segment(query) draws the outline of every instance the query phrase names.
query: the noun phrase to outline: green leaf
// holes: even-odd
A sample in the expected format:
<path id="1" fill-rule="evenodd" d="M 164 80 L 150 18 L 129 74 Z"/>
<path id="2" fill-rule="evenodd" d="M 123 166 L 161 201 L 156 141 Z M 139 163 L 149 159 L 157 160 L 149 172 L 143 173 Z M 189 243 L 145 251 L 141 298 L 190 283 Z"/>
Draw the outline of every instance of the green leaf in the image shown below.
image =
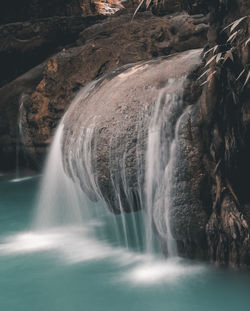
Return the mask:
<path id="1" fill-rule="evenodd" d="M 148 8 L 150 4 L 152 1 L 153 0 L 146 0 L 146 8 Z"/>
<path id="2" fill-rule="evenodd" d="M 211 48 L 207 51 L 204 53 L 204 57 L 206 57 L 213 49 L 213 55 L 217 49 L 219 46 L 220 45 L 217 45 Z"/>
<path id="3" fill-rule="evenodd" d="M 206 62 L 205 67 L 209 65 L 217 56 L 217 54 L 216 54 L 213 56 Z"/>
<path id="4" fill-rule="evenodd" d="M 233 63 L 234 60 L 232 50 L 231 48 L 230 50 L 228 50 L 224 56 L 224 62 L 223 62 L 224 64 L 229 57 L 232 61 Z"/>
<path id="5" fill-rule="evenodd" d="M 218 53 L 216 57 L 216 61 L 215 59 L 216 65 L 221 59 L 222 53 Z"/>
<path id="6" fill-rule="evenodd" d="M 249 15 L 245 16 L 234 21 L 228 25 L 224 28 L 223 29 L 222 31 L 226 30 L 227 28 L 231 27 L 230 33 L 231 32 L 232 32 L 244 19 L 249 17 Z"/>
<path id="7" fill-rule="evenodd" d="M 198 80 L 200 80 L 204 75 L 210 71 L 210 69 L 207 69 L 206 71 L 202 73 L 203 74 L 199 76 Z"/>
<path id="8" fill-rule="evenodd" d="M 249 16 L 245 16 L 235 21 L 232 26 L 230 30 L 230 34 L 244 19 L 245 19 Z"/>
<path id="9" fill-rule="evenodd" d="M 249 71 L 244 84 L 243 87 L 245 86 L 250 78 L 250 71 Z"/>
<path id="10" fill-rule="evenodd" d="M 235 39 L 238 32 L 239 31 L 235 31 L 228 39 L 227 42 L 230 42 L 231 40 L 231 42 Z"/>
<path id="11" fill-rule="evenodd" d="M 245 48 L 250 42 L 250 37 L 246 40 L 245 44 Z"/>
<path id="12" fill-rule="evenodd" d="M 216 72 L 217 71 L 213 71 L 207 78 L 207 80 L 201 84 L 201 86 L 205 85 L 207 83 L 211 80 L 213 76 Z"/>
<path id="13" fill-rule="evenodd" d="M 213 55 L 215 53 L 219 46 L 220 45 L 215 45 L 217 46 L 214 46 L 213 51 Z"/>
<path id="14" fill-rule="evenodd" d="M 245 71 L 245 69 L 243 69 L 237 78 L 236 81 L 238 81 Z"/>
<path id="15" fill-rule="evenodd" d="M 133 15 L 133 18 L 131 19 L 133 19 L 140 8 L 144 2 L 144 0 L 141 0 L 141 1 L 137 7 Z"/>

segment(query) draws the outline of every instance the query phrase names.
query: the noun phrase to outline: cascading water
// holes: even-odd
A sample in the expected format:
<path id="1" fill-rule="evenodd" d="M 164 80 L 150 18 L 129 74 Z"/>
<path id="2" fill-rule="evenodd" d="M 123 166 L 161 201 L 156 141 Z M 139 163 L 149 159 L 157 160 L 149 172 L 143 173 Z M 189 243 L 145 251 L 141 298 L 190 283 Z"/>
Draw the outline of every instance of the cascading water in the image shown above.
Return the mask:
<path id="1" fill-rule="evenodd" d="M 180 136 L 189 110 L 184 100 L 184 89 L 188 74 L 200 64 L 200 50 L 195 50 L 165 59 L 124 66 L 91 83 L 81 90 L 63 117 L 56 131 L 47 160 L 37 200 L 37 206 L 30 230 L 10 237 L 0 247 L 0 253 L 19 253 L 54 250 L 69 262 L 76 262 L 111 257 L 121 264 L 126 263 L 131 269 L 125 277 L 133 282 L 154 282 L 163 278 L 177 276 L 185 270 L 179 262 L 172 221 L 175 216 L 171 206 L 177 190 L 175 186 L 182 154 Z M 162 261 L 159 244 L 170 259 Z"/>
<path id="2" fill-rule="evenodd" d="M 146 198 L 147 224 L 147 251 L 152 253 L 153 227 L 156 226 L 158 232 L 167 242 L 167 252 L 169 257 L 176 256 L 177 252 L 176 244 L 171 232 L 170 210 L 171 202 L 171 196 L 174 195 L 172 190 L 173 178 L 173 172 L 177 169 L 178 163 L 176 164 L 178 144 L 178 134 L 179 126 L 182 117 L 182 113 L 185 114 L 183 99 L 183 89 L 186 76 L 176 79 L 169 79 L 167 85 L 157 98 L 149 125 L 146 158 L 145 194 Z"/>
<path id="3" fill-rule="evenodd" d="M 15 179 L 18 180 L 20 177 L 20 158 L 21 148 L 23 141 L 23 129 L 22 122 L 24 114 L 24 110 L 23 101 L 25 95 L 22 95 L 20 99 L 19 111 L 18 118 L 17 138 L 16 141 L 16 175 Z"/>
<path id="4" fill-rule="evenodd" d="M 114 244 L 130 248 L 132 244 L 135 250 L 144 250 L 149 254 L 153 254 L 158 247 L 155 232 L 164 243 L 165 251 L 169 257 L 177 257 L 177 249 L 175 240 L 172 234 L 171 221 L 173 215 L 171 209 L 172 203 L 175 193 L 174 185 L 179 163 L 179 130 L 183 120 L 189 109 L 183 99 L 184 84 L 187 80 L 187 72 L 200 62 L 200 50 L 185 54 L 176 70 L 174 77 L 168 77 L 162 82 L 163 77 L 157 72 L 162 69 L 160 63 L 144 63 L 133 67 L 127 66 L 111 73 L 111 77 L 107 76 L 91 83 L 82 90 L 74 100 L 65 115 L 57 131 L 47 163 L 39 197 L 37 213 L 35 217 L 34 226 L 36 230 L 70 225 L 85 226 L 98 220 L 101 225 L 91 229 L 91 234 L 97 238 L 104 241 L 107 234 L 113 237 Z M 115 93 L 110 92 L 110 87 L 119 91 L 122 96 L 126 96 L 126 90 L 133 87 L 133 78 L 139 85 L 135 93 L 141 95 L 140 87 L 148 96 L 144 106 L 137 104 L 132 107 L 138 109 L 128 123 L 129 107 L 115 102 L 120 100 Z M 101 117 L 103 106 L 107 109 L 107 122 L 113 126 L 115 130 L 109 131 Z M 155 72 L 162 85 L 160 89 L 152 75 L 150 65 Z M 89 102 L 90 115 L 85 116 L 84 104 Z M 113 110 L 117 116 L 119 123 L 110 115 Z M 118 216 L 106 212 L 109 207 Z M 166 60 L 166 64 L 172 69 L 171 61 Z M 143 209 L 143 213 L 131 212 Z M 139 78 L 145 74 L 146 79 Z M 183 70 L 184 63 L 188 68 Z M 188 59 L 192 65 L 186 64 Z M 105 106 L 104 100 L 110 105 Z"/>
<path id="5" fill-rule="evenodd" d="M 108 239 L 115 245 L 121 246 L 123 245 L 129 248 L 129 244 L 132 245 L 132 239 L 127 232 L 129 229 L 137 230 L 135 222 L 134 214 L 131 214 L 132 220 L 132 225 L 126 223 L 125 216 L 123 213 L 119 218 L 107 211 L 106 203 L 103 199 L 97 183 L 93 169 L 91 156 L 94 151 L 94 132 L 93 128 L 82 129 L 82 135 L 79 136 L 79 141 L 75 142 L 78 149 L 72 155 L 70 170 L 70 177 L 66 175 L 63 166 L 61 142 L 63 135 L 63 119 L 56 132 L 47 161 L 45 171 L 43 176 L 37 201 L 37 208 L 33 223 L 32 231 L 39 233 L 48 232 L 58 235 L 63 235 L 67 232 L 76 233 L 81 235 L 81 241 L 85 240 L 86 245 L 95 244 L 97 240 L 104 242 Z M 80 177 L 75 173 L 84 175 L 84 185 L 79 184 Z M 82 192 L 81 187 L 88 190 L 88 194 L 89 198 Z M 82 151 L 84 155 L 84 162 L 80 157 Z M 136 243 L 135 248 L 139 248 Z M 138 235 L 135 240 L 138 241 Z"/>
<path id="6" fill-rule="evenodd" d="M 37 206 L 38 206 L 33 225 L 37 229 L 50 229 L 62 225 L 81 224 L 82 215 L 81 213 L 84 209 L 80 209 L 77 190 L 76 189 L 77 185 L 74 184 L 64 172 L 62 163 L 61 148 L 61 141 L 63 130 L 63 124 L 60 124 L 57 130 L 48 158 L 44 175 L 41 184 Z"/>
<path id="7" fill-rule="evenodd" d="M 169 257 L 177 256 L 176 244 L 171 232 L 170 210 L 172 192 L 173 172 L 178 164 L 176 161 L 178 149 L 178 132 L 182 117 L 187 111 L 183 102 L 183 86 L 186 76 L 176 79 L 169 79 L 168 83 L 160 93 L 154 105 L 150 116 L 146 114 L 148 129 L 145 166 L 145 185 L 141 191 L 141 202 L 145 202 L 144 221 L 146 234 L 143 243 L 146 247 L 147 253 L 153 254 L 155 247 L 153 227 L 156 227 L 157 231 L 167 242 L 167 251 Z M 84 189 L 92 201 L 99 201 L 103 206 L 107 205 L 99 187 L 94 168 L 93 161 L 96 150 L 95 139 L 98 134 L 95 130 L 95 120 L 90 122 L 91 127 L 79 129 L 80 134 L 75 142 L 74 138 L 68 143 L 69 151 L 69 156 L 67 160 L 69 165 L 68 176 L 64 173 L 61 143 L 63 136 L 63 119 L 57 131 L 48 159 L 39 197 L 37 212 L 34 223 L 34 228 L 38 229 L 51 228 L 63 225 L 85 225 L 92 217 L 98 220 L 98 215 L 93 215 L 94 208 L 89 200 L 80 189 Z M 129 248 L 127 219 L 121 199 L 121 191 L 124 192 L 129 202 L 133 203 L 131 191 L 127 185 L 127 177 L 125 161 L 125 155 L 119 160 L 110 149 L 110 172 L 114 193 L 117 197 L 117 202 L 121 211 L 121 216 L 110 216 L 113 220 L 113 234 L 117 236 L 117 240 L 121 241 L 121 235 L 127 248 Z M 141 243 L 138 231 L 138 223 L 133 212 L 130 216 L 132 237 L 136 242 L 137 249 Z M 144 158 L 137 158 L 138 170 L 138 179 L 142 178 L 140 167 L 144 163 Z M 120 170 L 122 185 L 119 184 L 117 173 L 111 172 L 118 166 Z M 138 125 L 138 136 L 140 137 L 142 127 Z M 122 226 L 119 229 L 118 218 Z M 116 135 L 111 140 L 116 140 Z M 115 143 L 111 141 L 110 146 Z M 89 88 L 85 91 L 89 93 Z"/>

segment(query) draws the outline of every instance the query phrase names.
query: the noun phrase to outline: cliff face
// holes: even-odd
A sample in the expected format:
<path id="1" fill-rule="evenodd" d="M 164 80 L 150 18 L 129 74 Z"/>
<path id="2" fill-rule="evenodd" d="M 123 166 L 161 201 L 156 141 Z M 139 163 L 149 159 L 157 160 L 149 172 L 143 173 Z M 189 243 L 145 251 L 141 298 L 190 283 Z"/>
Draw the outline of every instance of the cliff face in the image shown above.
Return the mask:
<path id="1" fill-rule="evenodd" d="M 0 26 L 6 35 L 0 41 L 0 51 L 3 64 L 7 64 L 5 72 L 0 78 L 0 165 L 1 169 L 15 167 L 15 153 L 18 129 L 17 124 L 20 115 L 23 128 L 23 163 L 36 168 L 41 166 L 54 130 L 73 97 L 83 86 L 107 72 L 127 64 L 197 48 L 205 48 L 203 64 L 190 75 L 189 84 L 185 89 L 184 96 L 186 102 L 193 105 L 192 112 L 184 124 L 180 138 L 183 143 L 182 153 L 185 157 L 185 169 L 178 178 L 185 180 L 182 184 L 186 196 L 177 195 L 173 205 L 173 217 L 172 229 L 180 254 L 192 258 L 200 258 L 222 264 L 236 266 L 250 266 L 250 192 L 248 188 L 250 172 L 250 97 L 249 80 L 250 18 L 245 16 L 250 15 L 250 6 L 248 0 L 229 1 L 229 0 L 201 1 L 171 1 L 169 6 L 152 7 L 152 12 L 141 12 L 131 21 L 135 9 L 122 11 L 104 20 L 98 16 L 85 18 L 79 1 L 70 1 L 66 6 L 58 5 L 55 0 L 50 2 L 54 7 L 53 11 L 38 1 L 29 1 L 29 6 L 38 5 L 39 9 L 34 17 L 46 17 L 46 19 Z M 19 19 L 10 12 L 2 22 L 15 22 Z M 103 191 L 110 202 L 110 191 L 104 187 Z M 166 241 L 162 238 L 162 249 L 166 248 Z M 44 50 L 41 57 L 36 55 L 38 50 Z M 17 66 L 20 59 L 24 61 L 20 67 Z M 21 13 L 23 20 L 27 19 L 25 13 Z M 234 22 L 230 28 L 222 29 Z M 18 110 L 22 103 L 22 114 Z M 59 15 L 68 17 L 49 17 Z M 180 10 L 185 9 L 189 14 Z"/>
<path id="2" fill-rule="evenodd" d="M 51 55 L 61 50 L 63 46 L 74 45 L 80 32 L 86 28 L 104 19 L 104 16 L 97 15 L 99 16 L 79 17 L 57 17 L 34 20 L 35 21 L 18 22 L 0 26 L 0 65 L 1 69 L 0 76 L 0 87 L 6 84 L 27 71 L 45 60 Z"/>
<path id="3" fill-rule="evenodd" d="M 4 149 L 0 155 L 4 168 L 9 162 L 9 167 L 15 165 L 15 155 L 16 127 L 18 116 L 18 109 L 22 100 L 25 108 L 22 122 L 24 129 L 24 145 L 27 159 L 32 167 L 41 167 L 53 131 L 68 105 L 79 89 L 89 82 L 108 71 L 129 63 L 133 63 L 158 57 L 203 46 L 206 42 L 207 24 L 207 18 L 203 16 L 190 16 L 184 12 L 176 16 L 156 17 L 150 12 L 139 13 L 131 23 L 134 9 L 120 12 L 104 21 L 87 28 L 80 33 L 74 47 L 62 48 L 60 52 L 47 59 L 43 64 L 31 70 L 22 76 L 3 86 L 0 90 L 1 101 L 0 105 L 1 115 L 4 119 L 0 124 L 2 135 L 0 139 Z M 34 77 L 39 73 L 39 81 Z M 5 120 L 6 112 L 10 117 Z"/>
<path id="4" fill-rule="evenodd" d="M 16 22 L 20 22 L 30 20 L 52 17 L 57 16 L 57 17 L 76 16 L 87 16 L 99 13 L 98 12 L 98 8 L 96 8 L 95 3 L 89 0 L 53 0 L 49 1 L 35 0 L 25 0 L 21 1 L 15 0 L 10 0 L 8 1 L 2 1 L 0 5 L 0 24 L 4 24 Z"/>
<path id="5" fill-rule="evenodd" d="M 21 1 L 15 0 L 11 0 L 7 1 L 1 1 L 0 8 L 0 23 L 5 24 L 15 22 L 19 22 L 27 20 L 47 17 L 56 16 L 73 16 L 71 15 L 81 16 L 82 12 L 80 4 L 80 1 L 76 0 L 65 1 L 65 0 L 60 1 L 58 0 L 47 1 L 35 0 L 25 0 Z"/>
<path id="6" fill-rule="evenodd" d="M 190 258 L 203 258 L 208 259 L 215 263 L 234 266 L 250 266 L 250 246 L 249 241 L 250 237 L 249 198 L 249 152 L 250 148 L 249 139 L 249 106 L 250 102 L 249 75 L 249 39 L 250 21 L 249 17 L 250 7 L 246 1 L 233 2 L 229 1 L 215 1 L 207 3 L 209 11 L 210 26 L 208 32 L 208 42 L 204 56 L 204 63 L 201 67 L 201 75 L 206 72 L 200 80 L 203 87 L 202 94 L 197 103 L 197 115 L 193 122 L 192 136 L 198 144 L 191 143 L 191 154 L 186 153 L 189 160 L 193 185 L 189 191 L 199 197 L 207 218 L 205 227 L 197 237 L 193 233 L 197 224 L 193 222 L 192 214 L 188 212 L 182 224 L 185 228 L 185 221 L 191 224 L 189 230 L 183 230 L 175 232 L 181 254 Z M 192 159 L 192 154 L 197 158 L 197 162 L 201 163 L 201 175 L 206 177 L 199 182 L 198 170 Z M 182 218 L 175 217 L 176 221 L 175 228 L 181 227 L 177 224 L 182 221 Z M 205 218 L 201 214 L 200 221 Z M 198 131 L 194 130 L 198 126 Z"/>
<path id="7" fill-rule="evenodd" d="M 210 177 L 210 191 L 212 202 L 212 211 L 206 227 L 206 232 L 208 247 L 208 256 L 214 262 L 236 266 L 241 265 L 250 265 L 249 227 L 250 223 L 249 212 L 249 154 L 250 149 L 249 132 L 249 118 L 250 92 L 248 79 L 250 58 L 250 47 L 248 43 L 250 26 L 250 20 L 249 16 L 250 6 L 247 1 L 227 2 L 214 1 L 210 6 L 210 22 L 211 26 L 208 33 L 209 47 L 217 47 L 214 53 L 217 60 L 211 62 L 209 66 L 209 80 L 204 89 L 201 99 L 201 108 L 203 119 L 202 129 L 203 133 L 202 138 L 208 158 L 205 162 L 207 172 Z M 230 28 L 224 28 L 230 24 Z"/>

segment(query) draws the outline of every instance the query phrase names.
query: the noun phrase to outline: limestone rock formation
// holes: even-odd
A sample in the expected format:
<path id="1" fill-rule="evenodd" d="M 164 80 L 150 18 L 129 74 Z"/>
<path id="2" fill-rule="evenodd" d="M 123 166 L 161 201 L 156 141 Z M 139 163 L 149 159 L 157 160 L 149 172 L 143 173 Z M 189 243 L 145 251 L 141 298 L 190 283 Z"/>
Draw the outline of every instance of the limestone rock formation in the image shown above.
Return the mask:
<path id="1" fill-rule="evenodd" d="M 79 183 L 85 193 L 93 200 L 104 198 L 109 208 L 116 213 L 134 211 L 145 207 L 145 195 L 144 191 L 147 142 L 149 123 L 158 100 L 162 102 L 160 109 L 166 109 L 169 123 L 163 126 L 163 137 L 167 140 L 173 140 L 173 133 L 179 118 L 183 114 L 178 135 L 179 142 L 173 159 L 176 163 L 173 168 L 170 214 L 174 237 L 180 241 L 187 239 L 199 242 L 205 239 L 205 228 L 209 213 L 201 202 L 206 199 L 200 191 L 201 185 L 206 178 L 200 158 L 202 154 L 198 138 L 199 124 L 198 112 L 195 106 L 199 93 L 194 91 L 190 94 L 191 80 L 197 77 L 193 74 L 201 64 L 200 54 L 201 50 L 193 50 L 158 59 L 154 61 L 142 62 L 132 66 L 125 66 L 111 72 L 89 85 L 79 93 L 72 103 L 63 119 L 64 131 L 62 143 L 64 166 L 67 173 L 75 182 Z M 164 216 L 160 218 L 154 215 L 154 224 L 163 244 L 167 238 L 165 233 L 160 231 L 161 223 L 165 221 Z M 187 76 L 184 86 L 184 99 L 181 98 L 182 88 L 178 89 L 178 79 L 183 79 Z M 157 213 L 165 215 L 166 206 L 162 205 Z M 172 93 L 173 99 L 168 103 L 163 94 L 168 97 Z M 163 162 L 171 159 L 165 153 Z M 187 106 L 190 112 L 184 113 Z M 176 82 L 168 84 L 171 79 Z"/>
<path id="2" fill-rule="evenodd" d="M 33 21 L 29 21 L 0 25 L 0 65 L 1 69 L 0 76 L 0 86 L 1 86 L 9 82 L 45 60 L 46 58 L 62 49 L 63 46 L 69 45 L 74 43 L 78 37 L 79 33 L 86 28 L 100 21 L 105 17 L 102 16 L 91 16 L 87 17 L 59 17 L 47 18 Z"/>
<path id="3" fill-rule="evenodd" d="M 22 125 L 26 128 L 24 140 L 25 150 L 30 162 L 33 167 L 40 167 L 53 132 L 66 108 L 79 89 L 89 82 L 97 78 L 108 71 L 126 64 L 151 59 L 156 57 L 203 46 L 206 41 L 207 21 L 204 16 L 195 16 L 191 17 L 184 13 L 173 17 L 156 17 L 149 12 L 138 13 L 135 19 L 131 22 L 133 10 L 129 13 L 124 11 L 98 24 L 89 27 L 80 34 L 76 47 L 64 49 L 47 60 L 44 65 L 45 69 L 40 80 L 32 90 L 23 88 L 21 92 L 9 94 L 10 85 L 18 85 L 20 80 L 18 79 L 0 89 L 1 103 L 0 101 L 1 116 L 5 116 L 4 110 L 9 106 L 8 102 L 12 101 L 13 113 L 17 121 L 18 113 L 18 108 L 22 94 L 26 94 L 24 104 L 26 112 Z M 12 130 L 2 143 L 14 147 L 15 136 Z M 11 122 L 7 128 L 13 127 Z M 13 155 L 16 149 L 12 149 Z"/>

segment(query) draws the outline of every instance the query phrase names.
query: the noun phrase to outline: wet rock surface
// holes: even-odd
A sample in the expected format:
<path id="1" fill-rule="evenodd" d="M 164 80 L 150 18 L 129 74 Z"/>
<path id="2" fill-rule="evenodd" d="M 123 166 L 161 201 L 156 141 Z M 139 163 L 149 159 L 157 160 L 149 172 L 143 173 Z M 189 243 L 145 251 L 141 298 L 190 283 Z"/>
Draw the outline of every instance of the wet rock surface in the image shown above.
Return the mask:
<path id="1" fill-rule="evenodd" d="M 232 58 L 220 63 L 213 62 L 208 66 L 209 72 L 204 80 L 205 85 L 197 107 L 200 120 L 199 126 L 200 132 L 196 139 L 200 145 L 200 158 L 206 178 L 199 188 L 202 193 L 201 197 L 205 198 L 202 203 L 203 209 L 207 211 L 208 217 L 203 239 L 199 241 L 190 235 L 179 243 L 180 252 L 183 256 L 208 259 L 213 263 L 234 266 L 250 266 L 249 257 L 250 252 L 249 243 L 249 191 L 248 187 L 249 181 L 249 131 L 248 112 L 250 91 L 246 76 L 242 81 L 236 80 L 241 70 L 249 65 L 249 45 L 243 44 L 249 37 L 249 17 L 243 17 L 250 13 L 250 7 L 243 0 L 233 4 L 226 1 L 215 1 L 208 3 L 210 14 L 210 25 L 208 33 L 208 49 L 217 46 L 221 55 L 232 55 Z M 222 30 L 231 23 L 238 23 L 237 33 L 237 39 L 229 45 L 225 45 L 230 35 L 230 29 Z M 217 57 L 217 51 L 206 57 L 206 62 L 214 53 Z M 191 191 L 196 190 L 193 186 Z M 205 186 L 207 190 L 203 191 Z"/>
<path id="2" fill-rule="evenodd" d="M 111 72 L 82 90 L 72 103 L 63 119 L 64 129 L 64 135 L 62 140 L 64 165 L 68 175 L 81 185 L 82 188 L 93 200 L 103 196 L 109 207 L 115 213 L 123 211 L 129 212 L 143 208 L 143 202 L 138 199 L 144 197 L 145 169 L 148 129 L 149 123 L 157 101 L 162 93 L 182 93 L 182 89 L 175 89 L 175 83 L 168 85 L 169 79 L 177 80 L 187 76 L 199 66 L 201 62 L 200 54 L 202 50 L 192 50 L 152 61 L 139 63 L 133 66 L 125 66 Z M 201 172 L 200 164 L 196 160 L 200 150 L 193 151 L 193 155 L 189 155 L 189 161 L 184 162 L 189 151 L 194 143 L 186 138 L 186 130 L 178 145 L 180 159 L 176 159 L 176 164 L 174 173 L 172 213 L 178 216 L 173 218 L 173 226 L 180 236 L 186 235 L 182 228 L 184 228 L 191 234 L 190 229 L 186 224 L 187 218 L 193 219 L 198 218 L 195 222 L 196 226 L 191 225 L 193 231 L 191 236 L 200 236 L 200 231 L 204 229 L 206 216 L 201 208 L 200 199 L 196 191 L 191 196 L 189 182 L 190 172 L 194 172 L 189 169 L 187 163 L 192 163 L 199 169 L 193 178 L 199 190 L 201 181 L 198 177 Z M 186 96 L 183 103 L 173 99 L 166 108 L 171 116 L 171 125 L 168 124 L 170 134 L 176 125 L 178 118 L 183 112 L 187 106 L 195 102 L 188 102 L 188 96 Z M 183 118 L 183 126 L 188 121 Z M 188 89 L 189 83 L 187 78 L 186 86 Z M 164 96 L 161 101 L 164 103 Z"/>

